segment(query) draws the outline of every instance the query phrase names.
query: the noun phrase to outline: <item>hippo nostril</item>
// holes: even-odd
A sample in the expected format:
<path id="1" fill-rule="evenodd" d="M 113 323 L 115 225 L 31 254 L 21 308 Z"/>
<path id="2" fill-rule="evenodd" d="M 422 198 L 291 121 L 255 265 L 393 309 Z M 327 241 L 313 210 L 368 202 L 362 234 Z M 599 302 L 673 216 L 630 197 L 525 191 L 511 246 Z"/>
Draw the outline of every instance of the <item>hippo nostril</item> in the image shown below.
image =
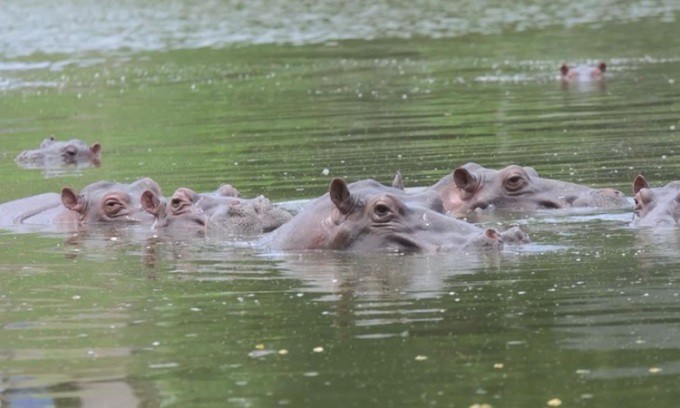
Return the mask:
<path id="1" fill-rule="evenodd" d="M 559 209 L 561 208 L 560 204 L 557 203 L 552 201 L 546 200 L 541 200 L 537 203 L 541 208 L 550 209 Z"/>

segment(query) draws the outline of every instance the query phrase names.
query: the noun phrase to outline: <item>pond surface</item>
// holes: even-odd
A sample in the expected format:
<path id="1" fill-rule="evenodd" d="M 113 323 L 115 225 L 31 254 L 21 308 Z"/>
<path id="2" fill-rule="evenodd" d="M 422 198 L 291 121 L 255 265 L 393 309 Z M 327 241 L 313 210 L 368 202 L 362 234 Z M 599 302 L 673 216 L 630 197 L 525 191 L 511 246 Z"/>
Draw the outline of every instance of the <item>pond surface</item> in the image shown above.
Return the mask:
<path id="1" fill-rule="evenodd" d="M 129 182 L 145 176 L 154 178 L 168 195 L 180 185 L 207 192 L 228 181 L 246 197 L 263 194 L 276 201 L 307 199 L 323 194 L 332 178 L 390 180 L 399 169 L 407 186 L 428 186 L 462 163 L 473 161 L 494 169 L 515 163 L 534 167 L 545 177 L 631 192 L 633 178 L 642 172 L 655 187 L 680 177 L 680 40 L 677 35 L 680 4 L 676 1 L 556 1 L 508 5 L 502 1 L 422 2 L 338 2 L 112 1 L 49 2 L 8 0 L 0 11 L 0 187 L 4 201 L 102 180 Z M 518 224 L 534 238 L 529 246 L 508 248 L 498 256 L 470 253 L 426 255 L 320 253 L 270 254 L 242 244 L 211 238 L 177 242 L 141 227 L 98 229 L 77 233 L 8 230 L 0 233 L 0 407 L 120 406 L 496 406 L 678 406 L 680 369 L 680 230 L 630 229 L 631 213 L 550 213 L 512 218 L 481 217 L 479 223 L 504 228 Z M 50 135 L 79 138 L 103 145 L 103 166 L 61 172 L 19 169 L 13 158 Z M 607 61 L 606 82 L 563 87 L 557 77 L 561 63 L 595 63 Z"/>

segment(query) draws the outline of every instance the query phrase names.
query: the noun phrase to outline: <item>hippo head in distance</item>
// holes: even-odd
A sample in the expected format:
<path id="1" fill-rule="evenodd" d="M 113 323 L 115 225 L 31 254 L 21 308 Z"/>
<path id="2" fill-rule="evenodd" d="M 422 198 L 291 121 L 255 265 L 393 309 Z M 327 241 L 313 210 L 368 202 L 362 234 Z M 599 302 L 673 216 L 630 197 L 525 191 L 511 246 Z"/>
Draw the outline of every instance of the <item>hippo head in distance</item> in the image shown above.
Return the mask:
<path id="1" fill-rule="evenodd" d="M 631 225 L 636 226 L 677 226 L 680 221 L 680 181 L 673 181 L 662 187 L 654 188 L 650 187 L 644 176 L 640 175 L 635 178 L 633 184 L 633 188 L 635 200 L 635 208 L 633 218 Z"/>
<path id="2" fill-rule="evenodd" d="M 561 209 L 579 207 L 590 207 L 608 209 L 623 209 L 632 206 L 620 191 L 608 188 L 596 189 L 571 183 L 540 177 L 534 168 L 511 165 L 500 170 L 488 169 L 474 163 L 468 163 L 455 169 L 453 173 L 443 178 L 430 188 L 438 194 L 445 212 L 455 215 L 462 215 L 469 211 L 491 209 L 499 209 L 519 212 L 546 209 Z"/>
<path id="3" fill-rule="evenodd" d="M 26 150 L 20 153 L 15 161 L 21 166 L 27 168 L 55 168 L 69 166 L 101 166 L 101 146 L 98 142 L 90 146 L 84 141 L 77 139 L 73 139 L 66 141 L 58 141 L 53 137 L 49 137 L 43 141 L 38 149 L 32 150 Z"/>
<path id="4" fill-rule="evenodd" d="M 150 190 L 143 193 L 141 199 L 143 208 L 155 217 L 154 227 L 177 233 L 187 234 L 230 235 L 236 236 L 253 235 L 271 231 L 277 228 L 287 221 L 292 218 L 291 214 L 275 205 L 262 195 L 252 199 L 245 199 L 237 197 L 238 191 L 230 185 L 223 185 L 216 192 L 199 194 L 188 188 L 178 188 L 170 199 L 166 200 Z"/>
<path id="5" fill-rule="evenodd" d="M 603 75 L 606 70 L 606 64 L 603 61 L 596 66 L 580 65 L 570 67 L 564 64 L 560 67 L 561 79 L 565 82 L 576 82 L 580 81 L 584 82 L 593 81 L 600 81 L 603 79 Z"/>
<path id="6" fill-rule="evenodd" d="M 374 187 L 364 188 L 365 183 L 353 183 L 348 186 L 342 179 L 334 179 L 331 183 L 327 194 L 311 202 L 290 221 L 266 237 L 267 242 L 272 249 L 290 251 L 323 249 L 357 251 L 420 252 L 430 253 L 451 251 L 473 247 L 489 247 L 500 249 L 504 241 L 528 242 L 528 236 L 517 228 L 502 234 L 493 229 L 484 229 L 463 221 L 436 212 L 412 202 L 403 201 L 400 194 L 393 194 L 393 188 L 387 187 L 384 192 Z"/>
<path id="7" fill-rule="evenodd" d="M 140 199 L 143 191 L 151 190 L 160 195 L 161 191 L 159 185 L 153 180 L 149 178 L 144 178 L 128 184 L 101 181 L 88 185 L 78 193 L 69 187 L 62 188 L 61 200 L 64 206 L 77 214 L 78 221 L 85 224 L 94 223 L 152 223 L 153 217 L 142 209 Z"/>

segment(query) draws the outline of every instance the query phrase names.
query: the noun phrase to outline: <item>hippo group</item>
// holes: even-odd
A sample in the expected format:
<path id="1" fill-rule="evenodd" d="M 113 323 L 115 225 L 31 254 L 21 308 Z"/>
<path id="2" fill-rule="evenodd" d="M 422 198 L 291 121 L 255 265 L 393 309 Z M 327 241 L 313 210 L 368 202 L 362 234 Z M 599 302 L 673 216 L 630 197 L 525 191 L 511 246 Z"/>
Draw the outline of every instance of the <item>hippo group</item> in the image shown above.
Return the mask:
<path id="1" fill-rule="evenodd" d="M 232 185 L 223 185 L 213 192 L 197 193 L 186 187 L 177 188 L 170 197 L 163 196 L 159 184 L 147 177 L 128 184 L 102 181 L 91 184 L 78 191 L 66 186 L 60 194 L 48 193 L 0 204 L 0 228 L 19 224 L 85 226 L 108 224 L 142 224 L 162 233 L 250 240 L 273 251 L 335 250 L 435 253 L 488 248 L 498 250 L 507 244 L 522 244 L 530 241 L 529 236 L 516 226 L 503 231 L 478 226 L 464 219 L 475 213 L 493 214 L 506 212 L 529 214 L 577 208 L 590 208 L 603 210 L 634 210 L 632 226 L 677 224 L 680 217 L 680 181 L 653 189 L 642 175 L 633 181 L 634 200 L 630 200 L 622 192 L 609 188 L 599 189 L 541 177 L 534 168 L 511 165 L 501 169 L 489 169 L 475 163 L 468 163 L 456 168 L 431 186 L 404 189 L 400 173 L 389 186 L 369 179 L 348 183 L 341 179 L 332 179 L 327 193 L 309 201 L 294 214 L 263 196 L 243 199 Z"/>

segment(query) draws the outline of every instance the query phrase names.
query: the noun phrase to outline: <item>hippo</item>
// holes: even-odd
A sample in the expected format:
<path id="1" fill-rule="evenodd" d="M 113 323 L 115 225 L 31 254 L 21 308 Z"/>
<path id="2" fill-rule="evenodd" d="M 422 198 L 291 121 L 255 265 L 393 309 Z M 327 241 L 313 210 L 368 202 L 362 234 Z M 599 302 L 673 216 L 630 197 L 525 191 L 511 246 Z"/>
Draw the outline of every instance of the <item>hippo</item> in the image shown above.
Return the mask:
<path id="1" fill-rule="evenodd" d="M 45 225 L 71 223 L 78 225 L 83 224 L 112 223 L 153 223 L 153 217 L 141 208 L 140 198 L 143 191 L 150 190 L 160 195 L 161 191 L 157 183 L 149 178 L 144 178 L 129 184 L 116 183 L 105 181 L 96 182 L 85 187 L 79 193 L 70 187 L 63 187 L 61 194 L 53 193 L 46 193 L 9 202 L 0 205 L 0 226 L 7 226 L 21 224 L 40 224 Z"/>
<path id="2" fill-rule="evenodd" d="M 414 202 L 403 200 L 404 194 L 399 194 L 400 189 L 387 186 L 380 188 L 381 184 L 371 180 L 356 182 L 348 185 L 340 178 L 331 181 L 328 193 L 310 202 L 288 222 L 275 231 L 262 237 L 260 243 L 268 249 L 286 251 L 321 250 L 412 252 L 432 253 L 482 247 L 502 249 L 504 242 L 529 242 L 528 235 L 516 227 L 503 233 L 490 229 L 485 229 L 431 210 Z"/>
<path id="3" fill-rule="evenodd" d="M 18 155 L 15 161 L 23 168 L 57 168 L 69 166 L 83 167 L 92 166 L 101 166 L 101 146 L 98 142 L 90 146 L 84 141 L 77 139 L 72 139 L 68 141 L 58 141 L 53 137 L 49 137 L 43 141 L 38 149 L 32 150 L 25 150 Z"/>
<path id="4" fill-rule="evenodd" d="M 602 62 L 596 66 L 579 65 L 570 67 L 564 64 L 560 67 L 561 79 L 564 82 L 581 82 L 600 81 L 603 79 L 603 75 L 606 69 L 606 64 Z"/>
<path id="5" fill-rule="evenodd" d="M 210 236 L 250 236 L 272 231 L 292 218 L 291 214 L 275 205 L 262 195 L 251 199 L 238 198 L 238 190 L 229 185 L 224 185 L 214 192 L 199 194 L 188 188 L 178 188 L 169 200 L 165 200 L 157 195 L 155 191 L 151 190 L 144 191 L 141 198 L 142 207 L 155 218 L 154 227 L 168 231 L 196 234 L 204 234 Z"/>
<path id="6" fill-rule="evenodd" d="M 421 200 L 426 199 L 430 208 L 456 216 L 462 216 L 469 212 L 476 210 L 499 209 L 523 212 L 542 210 L 588 207 L 611 210 L 632 208 L 631 204 L 622 192 L 610 188 L 596 189 L 572 183 L 539 177 L 536 169 L 512 165 L 499 170 L 487 169 L 476 163 L 468 163 L 459 167 L 420 194 Z"/>
<path id="7" fill-rule="evenodd" d="M 662 187 L 651 188 L 644 176 L 639 175 L 634 179 L 633 186 L 635 205 L 633 219 L 631 223 L 632 226 L 674 226 L 680 224 L 680 181 L 673 181 Z"/>

